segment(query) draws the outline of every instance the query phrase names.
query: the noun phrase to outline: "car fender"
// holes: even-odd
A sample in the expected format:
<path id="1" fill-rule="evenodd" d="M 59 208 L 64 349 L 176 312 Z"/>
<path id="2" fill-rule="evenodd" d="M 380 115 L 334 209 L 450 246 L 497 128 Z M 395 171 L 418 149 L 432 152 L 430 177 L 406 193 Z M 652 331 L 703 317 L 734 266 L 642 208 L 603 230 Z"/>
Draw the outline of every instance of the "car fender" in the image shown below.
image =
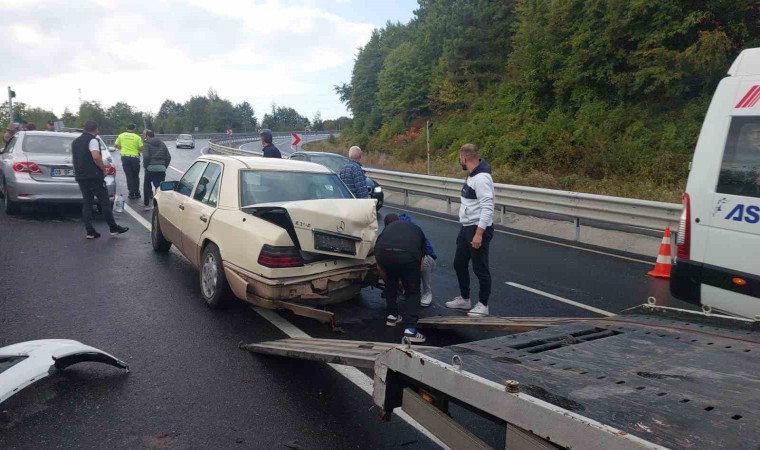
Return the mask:
<path id="1" fill-rule="evenodd" d="M 129 371 L 128 364 L 103 351 L 74 340 L 62 339 L 47 339 L 23 342 L 0 348 L 0 404 L 24 388 L 58 371 L 80 362 L 100 362 Z"/>

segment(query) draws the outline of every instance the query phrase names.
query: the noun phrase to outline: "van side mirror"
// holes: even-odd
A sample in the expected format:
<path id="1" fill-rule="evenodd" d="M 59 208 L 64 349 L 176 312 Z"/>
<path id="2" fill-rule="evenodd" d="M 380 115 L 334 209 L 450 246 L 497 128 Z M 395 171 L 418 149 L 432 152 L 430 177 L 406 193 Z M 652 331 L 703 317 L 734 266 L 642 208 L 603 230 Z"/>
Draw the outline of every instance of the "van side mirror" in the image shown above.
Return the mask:
<path id="1" fill-rule="evenodd" d="M 160 190 L 163 191 L 175 191 L 179 183 L 178 181 L 162 181 L 160 185 Z"/>

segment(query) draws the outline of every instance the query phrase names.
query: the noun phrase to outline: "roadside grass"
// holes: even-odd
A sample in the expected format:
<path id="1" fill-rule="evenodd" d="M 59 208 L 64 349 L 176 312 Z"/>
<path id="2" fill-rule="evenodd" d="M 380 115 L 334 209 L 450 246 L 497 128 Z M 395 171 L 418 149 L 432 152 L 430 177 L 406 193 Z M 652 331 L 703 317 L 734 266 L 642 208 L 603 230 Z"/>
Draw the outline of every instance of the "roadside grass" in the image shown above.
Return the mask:
<path id="1" fill-rule="evenodd" d="M 534 170 L 526 171 L 502 165 L 493 168 L 493 177 L 495 182 L 516 185 L 630 198 L 676 203 L 680 203 L 684 186 L 661 184 L 648 180 L 639 180 L 620 177 L 613 178 L 595 179 L 575 174 L 563 175 L 556 175 Z M 387 153 L 365 151 L 362 162 L 366 167 L 421 174 L 426 174 L 426 160 L 418 158 L 407 162 L 394 159 Z M 347 155 L 348 148 L 352 145 L 344 136 L 332 139 L 305 144 L 302 148 L 307 151 L 316 151 L 337 153 Z M 445 177 L 464 178 L 464 174 L 457 161 L 438 157 L 431 159 L 431 175 Z"/>

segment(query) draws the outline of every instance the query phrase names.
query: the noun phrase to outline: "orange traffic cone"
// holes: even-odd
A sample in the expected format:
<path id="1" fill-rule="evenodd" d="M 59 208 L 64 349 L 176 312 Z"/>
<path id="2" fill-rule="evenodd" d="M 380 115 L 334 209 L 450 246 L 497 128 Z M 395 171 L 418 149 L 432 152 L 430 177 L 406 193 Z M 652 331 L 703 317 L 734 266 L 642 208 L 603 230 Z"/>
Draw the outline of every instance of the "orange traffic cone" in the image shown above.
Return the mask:
<path id="1" fill-rule="evenodd" d="M 649 276 L 669 279 L 671 274 L 671 233 L 669 227 L 666 227 L 659 251 L 654 270 L 647 272 Z"/>

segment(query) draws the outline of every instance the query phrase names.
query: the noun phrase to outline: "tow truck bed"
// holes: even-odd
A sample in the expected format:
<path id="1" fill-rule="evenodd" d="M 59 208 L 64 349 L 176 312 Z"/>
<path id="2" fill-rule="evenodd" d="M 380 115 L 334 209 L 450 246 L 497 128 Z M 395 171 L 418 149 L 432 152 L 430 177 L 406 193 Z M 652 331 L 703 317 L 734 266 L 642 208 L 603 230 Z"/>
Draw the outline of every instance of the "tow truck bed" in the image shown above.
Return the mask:
<path id="1" fill-rule="evenodd" d="M 493 419 L 507 423 L 508 449 L 510 428 L 566 448 L 690 448 L 757 449 L 760 444 L 760 339 L 757 323 L 745 322 L 744 326 L 727 328 L 717 319 L 682 321 L 667 317 L 637 314 L 561 324 L 533 331 L 435 349 L 395 348 L 381 355 L 375 365 L 375 401 L 386 417 L 396 407 L 402 406 L 409 392 L 424 393 L 439 408 L 451 399 Z M 508 393 L 504 385 L 507 380 L 518 381 L 518 393 Z"/>

